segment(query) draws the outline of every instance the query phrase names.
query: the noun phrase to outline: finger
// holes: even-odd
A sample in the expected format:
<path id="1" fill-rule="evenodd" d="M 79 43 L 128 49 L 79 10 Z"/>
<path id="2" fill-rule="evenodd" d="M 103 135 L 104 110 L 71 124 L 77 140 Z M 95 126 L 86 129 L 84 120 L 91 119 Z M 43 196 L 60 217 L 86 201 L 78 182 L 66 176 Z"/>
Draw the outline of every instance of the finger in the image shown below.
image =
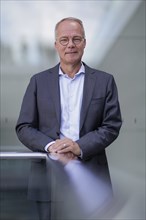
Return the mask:
<path id="1" fill-rule="evenodd" d="M 63 144 L 67 144 L 68 145 L 72 144 L 72 140 L 68 138 L 62 138 L 64 139 L 60 139 L 55 141 L 56 145 L 58 145 L 58 146 Z"/>
<path id="2" fill-rule="evenodd" d="M 62 153 L 60 154 L 65 153 L 71 152 L 71 148 L 69 147 L 65 147 L 67 148 L 64 148 L 57 150 L 57 153 Z"/>
<path id="3" fill-rule="evenodd" d="M 61 145 L 65 143 L 68 143 L 68 139 L 64 138 L 65 139 L 59 139 L 58 141 L 58 138 L 55 142 L 56 147 L 57 146 Z"/>
<path id="4" fill-rule="evenodd" d="M 69 159 L 73 159 L 74 157 L 73 153 L 71 152 L 67 152 L 66 154 Z"/>
<path id="5" fill-rule="evenodd" d="M 55 151 L 61 149 L 65 146 L 64 145 L 61 141 L 57 141 L 53 144 L 52 149 Z"/>
<path id="6" fill-rule="evenodd" d="M 69 147 L 70 147 L 72 146 L 68 143 L 63 142 L 59 145 L 55 147 L 57 148 L 54 148 L 57 152 L 65 149 Z M 66 152 L 66 151 L 65 150 L 65 152 Z M 67 150 L 67 152 L 68 152 L 68 151 Z"/>

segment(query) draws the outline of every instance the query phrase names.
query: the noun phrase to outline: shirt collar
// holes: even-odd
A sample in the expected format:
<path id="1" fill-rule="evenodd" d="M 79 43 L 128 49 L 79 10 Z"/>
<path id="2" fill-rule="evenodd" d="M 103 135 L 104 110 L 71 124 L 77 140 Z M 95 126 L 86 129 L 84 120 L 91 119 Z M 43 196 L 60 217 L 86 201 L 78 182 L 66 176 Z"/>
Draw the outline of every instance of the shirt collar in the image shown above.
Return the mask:
<path id="1" fill-rule="evenodd" d="M 82 64 L 79 70 L 75 75 L 76 76 L 82 73 L 85 73 L 85 67 L 83 63 Z M 64 74 L 59 65 L 59 76 L 64 75 L 62 76 L 67 76 L 67 74 Z"/>

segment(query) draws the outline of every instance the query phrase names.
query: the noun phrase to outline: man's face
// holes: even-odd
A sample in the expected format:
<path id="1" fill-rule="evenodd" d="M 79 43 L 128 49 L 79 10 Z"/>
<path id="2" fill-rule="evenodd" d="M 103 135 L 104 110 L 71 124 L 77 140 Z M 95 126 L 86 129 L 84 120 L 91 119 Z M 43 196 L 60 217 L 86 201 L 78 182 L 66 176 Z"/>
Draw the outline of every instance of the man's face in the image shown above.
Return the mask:
<path id="1" fill-rule="evenodd" d="M 57 31 L 57 38 L 55 44 L 56 49 L 59 55 L 61 63 L 66 65 L 69 64 L 76 64 L 80 62 L 81 61 L 85 46 L 86 46 L 86 40 L 85 40 L 83 35 L 83 31 L 79 23 L 78 23 L 74 21 L 63 21 L 63 22 L 59 24 Z"/>

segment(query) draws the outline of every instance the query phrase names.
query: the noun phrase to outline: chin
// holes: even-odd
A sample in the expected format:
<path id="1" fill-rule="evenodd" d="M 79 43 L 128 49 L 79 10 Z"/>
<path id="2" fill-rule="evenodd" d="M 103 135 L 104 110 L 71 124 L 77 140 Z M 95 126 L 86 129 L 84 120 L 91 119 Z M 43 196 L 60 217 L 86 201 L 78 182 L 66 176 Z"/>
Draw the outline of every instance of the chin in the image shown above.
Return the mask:
<path id="1" fill-rule="evenodd" d="M 71 64 L 76 64 L 81 62 L 81 59 L 68 59 L 66 63 Z"/>

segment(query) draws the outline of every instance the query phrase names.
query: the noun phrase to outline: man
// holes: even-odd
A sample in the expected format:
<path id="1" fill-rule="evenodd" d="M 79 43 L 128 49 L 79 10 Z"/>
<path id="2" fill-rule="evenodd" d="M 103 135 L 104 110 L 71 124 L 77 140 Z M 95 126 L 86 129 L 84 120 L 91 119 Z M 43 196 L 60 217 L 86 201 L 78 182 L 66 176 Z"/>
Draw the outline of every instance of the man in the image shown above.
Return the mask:
<path id="1" fill-rule="evenodd" d="M 118 136 L 121 125 L 121 117 L 116 85 L 113 76 L 104 72 L 90 68 L 86 64 L 82 62 L 82 58 L 86 44 L 85 32 L 82 22 L 78 19 L 70 17 L 59 21 L 55 28 L 55 47 L 58 53 L 60 59 L 60 63 L 50 69 L 37 74 L 32 77 L 29 84 L 24 97 L 19 118 L 17 123 L 16 130 L 18 137 L 23 144 L 34 152 L 45 152 L 54 153 L 58 155 L 63 155 L 63 157 L 78 160 L 94 174 L 111 186 L 110 178 L 105 150 Z M 49 171 L 45 161 L 32 161 L 32 170 L 30 178 L 28 194 L 30 198 L 36 201 L 39 207 L 40 219 L 49 219 L 50 214 L 48 205 L 51 200 L 50 182 L 47 177 Z"/>

